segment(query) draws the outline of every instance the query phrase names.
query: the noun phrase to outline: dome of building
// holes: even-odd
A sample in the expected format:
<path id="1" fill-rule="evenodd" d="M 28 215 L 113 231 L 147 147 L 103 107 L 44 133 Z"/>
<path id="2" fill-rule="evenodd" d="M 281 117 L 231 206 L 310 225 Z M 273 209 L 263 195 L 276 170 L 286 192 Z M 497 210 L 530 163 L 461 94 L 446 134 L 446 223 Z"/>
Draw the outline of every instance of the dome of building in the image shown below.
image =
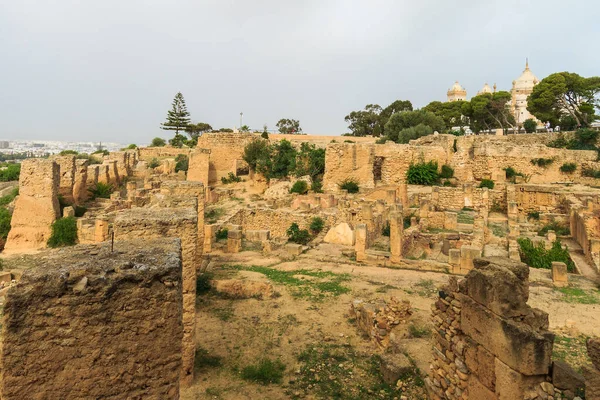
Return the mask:
<path id="1" fill-rule="evenodd" d="M 456 81 L 453 86 L 449 89 L 447 93 L 447 97 L 448 101 L 451 101 L 466 100 L 466 96 L 467 94 L 465 89 L 460 85 L 458 81 Z"/>
<path id="2" fill-rule="evenodd" d="M 529 68 L 527 61 L 526 65 L 524 70 L 520 77 L 513 81 L 513 88 L 519 90 L 529 90 L 533 88 L 539 81 L 538 79 Z"/>
<path id="3" fill-rule="evenodd" d="M 482 89 L 478 92 L 478 95 L 488 93 L 493 93 L 491 88 L 488 83 L 485 83 L 485 84 Z"/>

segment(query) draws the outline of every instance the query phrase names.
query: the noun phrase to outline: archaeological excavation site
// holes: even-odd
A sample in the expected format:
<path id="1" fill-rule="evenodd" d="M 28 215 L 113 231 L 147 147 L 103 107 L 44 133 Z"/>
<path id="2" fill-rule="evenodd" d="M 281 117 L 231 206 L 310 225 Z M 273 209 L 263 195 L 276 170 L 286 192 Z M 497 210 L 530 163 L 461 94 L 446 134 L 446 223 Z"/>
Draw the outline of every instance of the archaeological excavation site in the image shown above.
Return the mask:
<path id="1" fill-rule="evenodd" d="M 23 160 L 15 199 L 6 206 L 13 215 L 1 259 L 0 399 L 132 399 L 139 400 L 261 399 L 528 400 L 600 400 L 600 163 L 597 151 L 556 146 L 556 142 L 590 140 L 574 132 L 459 136 L 435 133 L 401 144 L 369 137 L 320 136 L 239 132 L 212 132 L 199 135 L 195 147 L 157 146 L 100 153 L 94 161 L 69 154 Z"/>

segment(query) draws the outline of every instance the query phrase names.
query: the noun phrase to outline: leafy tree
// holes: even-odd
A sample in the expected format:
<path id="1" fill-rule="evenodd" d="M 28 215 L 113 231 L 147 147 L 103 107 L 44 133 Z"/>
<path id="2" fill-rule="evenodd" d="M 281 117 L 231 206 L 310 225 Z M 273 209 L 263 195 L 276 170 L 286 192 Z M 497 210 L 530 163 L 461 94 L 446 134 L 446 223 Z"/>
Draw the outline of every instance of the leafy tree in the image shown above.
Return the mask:
<path id="1" fill-rule="evenodd" d="M 135 144 L 131 144 L 126 148 L 129 149 L 136 149 L 139 147 Z"/>
<path id="2" fill-rule="evenodd" d="M 178 154 L 175 159 L 176 164 L 175 167 L 175 172 L 184 171 L 188 172 L 189 161 L 188 157 L 184 154 Z"/>
<path id="3" fill-rule="evenodd" d="M 401 143 L 407 143 L 407 141 L 401 142 L 399 140 L 399 135 L 402 130 L 420 125 L 430 127 L 431 132 L 436 131 L 440 132 L 444 130 L 445 126 L 443 119 L 437 116 L 433 113 L 425 110 L 417 110 L 415 111 L 408 111 L 396 113 L 391 116 L 385 125 L 385 135 L 391 140 Z M 425 130 L 425 127 L 420 127 L 419 129 L 422 134 Z"/>
<path id="4" fill-rule="evenodd" d="M 201 122 L 194 124 L 190 124 L 185 128 L 185 132 L 189 135 L 192 140 L 198 137 L 204 133 L 212 130 L 213 128 L 209 124 L 202 122 Z"/>
<path id="5" fill-rule="evenodd" d="M 528 119 L 526 119 L 523 123 L 523 127 L 527 133 L 535 133 L 537 128 L 537 123 L 534 119 L 530 118 Z"/>
<path id="6" fill-rule="evenodd" d="M 382 132 L 380 124 L 380 115 L 383 110 L 378 104 L 368 104 L 364 110 L 357 111 L 353 111 L 345 117 L 345 121 L 349 124 L 348 128 L 350 129 L 352 136 L 380 136 Z"/>
<path id="7" fill-rule="evenodd" d="M 177 132 L 173 138 L 168 141 L 171 146 L 180 148 L 187 144 L 187 138 L 183 135 L 178 133 Z"/>
<path id="8" fill-rule="evenodd" d="M 302 132 L 302 129 L 298 120 L 290 119 L 280 119 L 277 123 L 276 125 L 280 133 L 285 134 L 298 134 Z"/>
<path id="9" fill-rule="evenodd" d="M 159 137 L 155 137 L 152 141 L 150 147 L 162 147 L 166 145 L 166 141 L 163 139 Z"/>
<path id="10" fill-rule="evenodd" d="M 600 92 L 600 77 L 585 78 L 575 73 L 561 72 L 552 74 L 545 78 L 536 85 L 528 99 L 527 110 L 542 121 L 551 121 L 554 125 L 564 116 L 569 115 L 574 119 L 577 127 L 586 127 L 596 118 L 595 109 L 600 107 L 600 100 L 598 96 Z"/>
<path id="11" fill-rule="evenodd" d="M 243 132 L 249 132 L 250 130 L 249 126 L 248 125 L 244 125 L 240 127 L 240 131 Z"/>
<path id="12" fill-rule="evenodd" d="M 468 102 L 462 102 L 462 114 L 466 116 L 470 119 L 470 127 L 476 132 L 483 130 L 490 130 L 496 128 L 508 129 L 509 128 L 515 128 L 515 119 L 513 114 L 510 109 L 511 93 L 504 91 L 499 91 L 494 93 L 485 93 L 474 97 Z"/>
<path id="13" fill-rule="evenodd" d="M 308 175 L 310 175 L 313 181 L 317 179 L 320 175 L 324 174 L 325 166 L 325 149 L 321 148 L 316 148 L 315 144 L 310 144 L 304 141 L 301 145 L 300 150 L 297 156 L 295 171 L 295 175 L 298 177 Z"/>
<path id="14" fill-rule="evenodd" d="M 190 123 L 189 113 L 187 109 L 185 101 L 180 91 L 175 96 L 172 105 L 172 109 L 168 111 L 167 120 L 161 125 L 161 129 L 166 130 L 176 130 L 176 136 L 178 135 L 180 130 L 185 130 Z"/>
<path id="15" fill-rule="evenodd" d="M 449 129 L 454 126 L 462 125 L 462 121 L 463 117 L 462 112 L 462 101 L 447 102 L 433 101 L 423 108 L 423 110 L 431 112 L 437 116 L 443 119 L 445 126 Z"/>
<path id="16" fill-rule="evenodd" d="M 0 169 L 0 182 L 16 181 L 19 180 L 20 175 L 21 165 L 16 163 L 17 164 L 7 164 L 4 168 Z"/>
<path id="17" fill-rule="evenodd" d="M 570 115 L 565 115 L 560 118 L 559 124 L 561 131 L 572 131 L 577 129 L 577 121 Z"/>
<path id="18" fill-rule="evenodd" d="M 410 165 L 407 174 L 407 181 L 409 184 L 426 185 L 433 185 L 439 182 L 438 163 L 434 161 L 424 162 L 422 162 Z"/>
<path id="19" fill-rule="evenodd" d="M 289 176 L 291 172 L 295 170 L 297 152 L 290 142 L 286 140 L 283 140 L 273 145 L 272 160 L 271 170 L 269 176 L 275 178 L 283 178 Z"/>
<path id="20" fill-rule="evenodd" d="M 259 170 L 259 166 L 263 165 L 267 162 L 265 160 L 269 159 L 270 155 L 271 149 L 267 140 L 255 140 L 247 144 L 244 149 L 243 160 L 248 164 L 250 169 L 259 172 L 264 172 Z"/>
<path id="21" fill-rule="evenodd" d="M 0 238 L 4 240 L 6 240 L 9 232 L 11 228 L 11 223 L 12 215 L 9 211 L 8 209 L 1 207 L 0 210 Z"/>
<path id="22" fill-rule="evenodd" d="M 416 126 L 403 129 L 398 133 L 397 143 L 407 144 L 412 140 L 425 136 L 430 135 L 434 132 L 430 126 L 422 124 Z"/>

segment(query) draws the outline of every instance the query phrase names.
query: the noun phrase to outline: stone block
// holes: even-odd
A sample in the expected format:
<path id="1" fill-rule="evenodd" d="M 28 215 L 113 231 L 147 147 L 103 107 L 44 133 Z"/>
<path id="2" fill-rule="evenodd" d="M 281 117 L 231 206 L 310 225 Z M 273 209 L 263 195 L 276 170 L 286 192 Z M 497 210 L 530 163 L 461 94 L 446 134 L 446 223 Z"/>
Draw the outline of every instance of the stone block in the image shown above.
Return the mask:
<path id="1" fill-rule="evenodd" d="M 524 323 L 502 318 L 468 297 L 460 295 L 460 300 L 462 304 L 460 328 L 466 334 L 479 344 L 483 346 L 508 366 L 525 375 L 539 375 L 548 373 L 551 362 L 552 348 L 554 337 L 552 333 L 545 331 L 538 332 L 528 325 Z"/>
<path id="2" fill-rule="evenodd" d="M 600 400 L 600 370 L 595 368 L 592 366 L 583 365 L 582 369 L 582 373 L 585 379 L 586 384 L 585 391 L 585 396 L 586 400 Z"/>
<path id="3" fill-rule="evenodd" d="M 467 382 L 467 386 L 466 390 L 468 394 L 466 398 L 470 400 L 499 400 L 495 393 L 491 391 L 485 386 L 473 375 L 469 375 Z"/>
<path id="4" fill-rule="evenodd" d="M 241 251 L 242 249 L 242 240 L 240 237 L 239 239 L 231 237 L 228 237 L 227 242 L 227 252 L 230 253 L 237 253 Z M 240 231 L 240 235 L 241 237 L 241 233 Z"/>
<path id="5" fill-rule="evenodd" d="M 297 256 L 301 254 L 302 254 L 303 248 L 300 244 L 289 243 L 285 245 L 285 249 L 288 254 L 293 256 Z"/>
<path id="6" fill-rule="evenodd" d="M 552 262 L 551 267 L 552 280 L 554 285 L 560 287 L 568 286 L 568 278 L 567 267 L 565 263 L 561 262 Z"/>
<path id="7" fill-rule="evenodd" d="M 557 240 L 557 236 L 554 230 L 548 230 L 547 233 L 546 237 L 549 242 L 552 243 Z"/>
<path id="8" fill-rule="evenodd" d="M 479 247 L 468 245 L 463 245 L 460 249 L 460 265 L 461 269 L 465 270 L 469 270 L 473 268 L 473 260 L 476 258 L 481 257 L 481 250 Z"/>
<path id="9" fill-rule="evenodd" d="M 270 240 L 270 231 L 268 230 L 247 230 L 245 234 L 245 239 L 249 241 L 258 241 L 262 242 Z"/>
<path id="10" fill-rule="evenodd" d="M 407 356 L 401 353 L 397 354 L 392 354 L 386 353 L 381 356 L 381 360 L 380 369 L 382 376 L 384 382 L 394 387 L 399 379 L 404 375 L 410 374 L 414 368 Z"/>
<path id="11" fill-rule="evenodd" d="M 588 354 L 593 364 L 596 368 L 600 370 L 600 338 L 598 337 L 594 337 L 596 338 L 592 338 L 588 339 L 587 343 L 586 343 Z"/>
<path id="12" fill-rule="evenodd" d="M 454 266 L 459 266 L 460 264 L 460 256 L 461 250 L 459 249 L 449 249 L 448 254 L 449 252 L 448 263 Z"/>
<path id="13" fill-rule="evenodd" d="M 496 257 L 489 257 L 475 260 L 475 268 L 470 271 L 463 282 L 460 292 L 467 295 L 477 302 L 488 308 L 496 314 L 509 318 L 527 315 L 530 309 L 527 303 L 529 292 L 528 278 L 530 273 L 527 265 L 504 258 Z"/>
<path id="14" fill-rule="evenodd" d="M 496 387 L 495 360 L 495 356 L 487 350 L 483 346 L 479 346 L 477 353 L 478 377 L 480 382 L 492 391 L 495 391 Z"/>
<path id="15" fill-rule="evenodd" d="M 574 393 L 578 393 L 581 389 L 585 388 L 585 381 L 583 376 L 574 371 L 570 365 L 560 360 L 555 360 L 552 365 L 552 382 L 555 387 L 562 390 L 569 390 Z"/>
<path id="16" fill-rule="evenodd" d="M 457 215 L 459 215 L 455 212 L 445 212 L 444 227 L 444 229 L 451 230 L 457 230 L 458 226 Z"/>
<path id="17" fill-rule="evenodd" d="M 354 232 L 347 223 L 343 222 L 334 227 L 329 230 L 324 238 L 324 242 L 328 243 L 353 246 L 355 242 L 355 234 Z"/>
<path id="18" fill-rule="evenodd" d="M 227 235 L 228 233 L 228 239 L 232 239 L 241 240 L 242 238 L 242 231 L 240 230 L 228 230 Z"/>
<path id="19" fill-rule="evenodd" d="M 366 260 L 366 251 L 368 243 L 368 230 L 366 224 L 360 224 L 356 226 L 355 236 L 356 234 L 355 241 L 356 260 L 360 262 Z"/>
<path id="20" fill-rule="evenodd" d="M 10 283 L 12 279 L 11 274 L 10 272 L 0 272 L 0 283 Z"/>
<path id="21" fill-rule="evenodd" d="M 533 391 L 541 382 L 545 382 L 546 375 L 527 376 L 520 373 L 511 368 L 497 358 L 495 360 L 495 366 L 496 386 L 495 390 L 498 400 L 510 400 L 523 399 L 526 393 Z"/>
<path id="22" fill-rule="evenodd" d="M 72 206 L 68 206 L 63 208 L 63 217 L 74 217 L 75 215 L 75 211 L 73 207 Z"/>

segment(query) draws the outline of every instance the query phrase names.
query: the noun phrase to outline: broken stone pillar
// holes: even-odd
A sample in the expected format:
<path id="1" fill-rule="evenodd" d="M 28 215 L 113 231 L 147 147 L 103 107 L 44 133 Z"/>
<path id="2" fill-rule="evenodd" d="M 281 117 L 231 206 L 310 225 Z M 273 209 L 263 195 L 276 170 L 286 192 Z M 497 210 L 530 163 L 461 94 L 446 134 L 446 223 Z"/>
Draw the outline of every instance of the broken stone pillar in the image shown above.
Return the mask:
<path id="1" fill-rule="evenodd" d="M 189 165 L 187 173 L 187 181 L 198 181 L 203 183 L 207 188 L 209 183 L 209 170 L 211 149 L 197 148 L 191 152 L 189 156 Z"/>
<path id="2" fill-rule="evenodd" d="M 11 221 L 11 229 L 8 235 L 5 251 L 8 252 L 25 249 L 35 249 L 44 248 L 51 234 L 51 225 L 60 215 L 60 208 L 58 200 L 58 191 L 60 179 L 59 166 L 55 161 L 47 159 L 27 159 L 22 162 L 19 183 L 19 194 L 16 198 L 15 205 Z"/>
<path id="3" fill-rule="evenodd" d="M 411 227 L 417 226 L 418 224 L 417 217 L 413 216 L 410 219 L 410 223 Z"/>
<path id="4" fill-rule="evenodd" d="M 516 202 L 507 202 L 507 210 L 508 220 L 513 222 L 517 222 L 518 218 L 518 206 Z"/>
<path id="5" fill-rule="evenodd" d="M 453 266 L 458 267 L 460 266 L 461 250 L 459 249 L 449 249 L 449 254 L 448 263 L 452 265 Z"/>
<path id="6" fill-rule="evenodd" d="M 476 258 L 481 257 L 481 249 L 477 247 L 473 246 L 464 245 L 460 248 L 461 254 L 461 260 L 460 265 L 462 273 L 465 273 L 472 269 L 474 265 L 472 261 Z"/>
<path id="7" fill-rule="evenodd" d="M 99 166 L 97 165 L 91 165 L 87 167 L 87 169 L 86 188 L 89 189 L 94 187 L 97 185 L 99 177 Z"/>
<path id="8" fill-rule="evenodd" d="M 103 163 L 108 166 L 108 182 L 115 187 L 119 186 L 121 180 L 119 174 L 117 163 L 115 160 L 107 160 Z"/>
<path id="9" fill-rule="evenodd" d="M 403 219 L 401 214 L 394 213 L 390 215 L 389 221 L 390 227 L 390 249 L 391 251 L 390 262 L 395 263 L 400 263 L 402 256 L 403 234 Z"/>
<path id="10" fill-rule="evenodd" d="M 397 193 L 398 193 L 397 197 L 402 204 L 403 207 L 405 208 L 409 207 L 408 193 L 406 181 L 402 181 L 398 183 Z"/>
<path id="11" fill-rule="evenodd" d="M 79 205 L 85 202 L 88 198 L 87 182 L 88 160 L 83 160 L 77 159 L 75 166 L 75 174 L 73 190 L 73 197 L 75 204 Z"/>
<path id="12" fill-rule="evenodd" d="M 68 156 L 58 156 L 54 159 L 59 166 L 60 172 L 59 194 L 67 204 L 72 204 L 74 201 L 73 195 L 73 191 L 75 179 L 75 162 L 76 158 L 73 154 Z"/>
<path id="13" fill-rule="evenodd" d="M 73 207 L 74 206 L 68 206 L 63 208 L 63 215 L 61 215 L 65 218 L 70 217 L 74 217 L 75 215 L 75 211 Z"/>
<path id="14" fill-rule="evenodd" d="M 390 205 L 395 204 L 396 204 L 396 190 L 387 190 L 386 193 L 386 197 L 385 202 Z"/>
<path id="15" fill-rule="evenodd" d="M 445 212 L 444 227 L 444 229 L 449 230 L 457 230 L 458 222 L 457 218 L 458 214 L 455 212 Z"/>
<path id="16" fill-rule="evenodd" d="M 242 232 L 240 228 L 235 229 L 228 229 L 227 248 L 227 253 L 237 253 L 241 251 L 242 247 Z"/>
<path id="17" fill-rule="evenodd" d="M 179 399 L 179 383 L 182 358 L 181 339 L 182 335 L 181 248 L 179 240 L 152 240 L 115 243 L 115 253 L 107 245 L 83 245 L 54 251 L 47 257 L 32 258 L 33 268 L 26 270 L 18 284 L 8 291 L 4 308 L 1 366 L 1 391 L 3 400 L 44 399 L 103 399 L 114 398 Z"/>
<path id="18" fill-rule="evenodd" d="M 422 199 L 420 203 L 420 207 L 419 216 L 421 219 L 428 218 L 430 208 L 429 201 L 425 199 Z"/>
<path id="19" fill-rule="evenodd" d="M 129 175 L 127 168 L 127 153 L 124 151 L 119 151 L 115 152 L 110 152 L 110 159 L 117 162 L 115 164 L 117 171 L 118 175 L 121 179 Z"/>
<path id="20" fill-rule="evenodd" d="M 212 247 L 215 241 L 216 232 L 217 230 L 217 226 L 212 224 L 209 224 L 204 226 L 204 228 L 203 253 L 206 254 L 212 252 Z"/>
<path id="21" fill-rule="evenodd" d="M 366 260 L 366 251 L 368 243 L 368 230 L 366 224 L 357 224 L 355 230 L 355 242 L 356 260 L 361 262 Z"/>
<path id="22" fill-rule="evenodd" d="M 463 183 L 464 203 L 464 207 L 468 207 L 469 208 L 473 207 L 473 184 L 471 183 L 465 183 L 464 185 Z"/>
<path id="23" fill-rule="evenodd" d="M 108 219 L 104 218 L 99 218 L 95 220 L 95 231 L 94 238 L 95 242 L 103 242 L 109 239 L 109 223 Z"/>
<path id="24" fill-rule="evenodd" d="M 555 286 L 560 287 L 568 286 L 568 280 L 567 265 L 562 262 L 551 262 L 552 270 L 551 272 L 552 276 L 552 280 Z"/>
<path id="25" fill-rule="evenodd" d="M 152 209 L 142 208 L 134 208 L 121 211 L 116 217 L 114 224 L 114 236 L 116 240 L 147 239 L 171 237 L 180 238 L 182 249 L 183 303 L 183 326 L 181 384 L 188 387 L 193 381 L 195 346 L 195 312 L 196 290 L 196 266 L 200 264 L 197 252 L 198 247 L 197 230 L 197 211 L 193 208 L 156 208 Z"/>
<path id="26" fill-rule="evenodd" d="M 109 164 L 102 164 L 98 165 L 99 171 L 98 179 L 98 183 L 106 184 L 110 184 Z"/>
<path id="27" fill-rule="evenodd" d="M 128 181 L 126 184 L 126 188 L 127 198 L 128 200 L 132 200 L 136 197 L 137 191 L 137 183 L 134 181 Z"/>

